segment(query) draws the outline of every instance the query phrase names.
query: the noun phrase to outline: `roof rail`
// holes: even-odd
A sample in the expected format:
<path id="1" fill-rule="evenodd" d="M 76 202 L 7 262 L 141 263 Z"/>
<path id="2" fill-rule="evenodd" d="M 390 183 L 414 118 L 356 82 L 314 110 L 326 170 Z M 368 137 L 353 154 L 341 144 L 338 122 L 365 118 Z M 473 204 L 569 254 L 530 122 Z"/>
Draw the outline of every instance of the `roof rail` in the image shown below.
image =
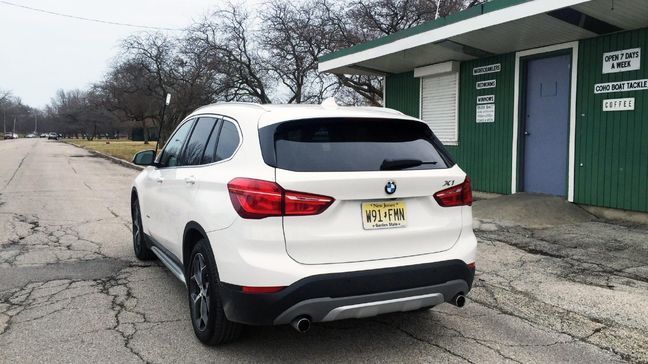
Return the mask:
<path id="1" fill-rule="evenodd" d="M 213 106 L 234 104 L 243 105 L 254 106 L 261 109 L 265 111 L 269 111 L 268 109 L 261 104 L 257 103 L 249 102 L 236 102 L 238 101 L 226 102 L 221 101 L 217 102 L 206 105 L 199 107 L 192 112 L 193 113 L 194 113 L 202 109 Z"/>

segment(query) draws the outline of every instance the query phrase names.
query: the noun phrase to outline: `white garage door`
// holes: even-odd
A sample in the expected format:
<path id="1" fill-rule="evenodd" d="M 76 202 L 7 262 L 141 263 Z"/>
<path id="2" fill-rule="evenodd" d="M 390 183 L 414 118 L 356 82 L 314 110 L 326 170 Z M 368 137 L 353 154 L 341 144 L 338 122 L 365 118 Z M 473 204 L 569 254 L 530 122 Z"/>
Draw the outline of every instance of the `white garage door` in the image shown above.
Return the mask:
<path id="1" fill-rule="evenodd" d="M 458 72 L 437 76 L 425 77 L 421 79 L 421 118 L 428 124 L 439 140 L 445 144 L 457 144 L 458 140 Z"/>

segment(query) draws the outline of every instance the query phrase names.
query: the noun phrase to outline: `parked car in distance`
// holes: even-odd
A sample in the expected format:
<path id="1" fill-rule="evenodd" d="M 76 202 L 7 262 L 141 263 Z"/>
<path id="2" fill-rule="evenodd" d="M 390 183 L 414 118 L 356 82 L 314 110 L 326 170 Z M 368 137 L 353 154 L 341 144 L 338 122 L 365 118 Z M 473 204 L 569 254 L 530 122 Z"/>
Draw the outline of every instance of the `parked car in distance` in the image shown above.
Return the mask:
<path id="1" fill-rule="evenodd" d="M 47 138 L 48 136 L 48 134 L 46 133 L 41 133 L 40 136 L 40 138 Z"/>
<path id="2" fill-rule="evenodd" d="M 5 134 L 4 132 L 3 139 L 7 140 L 5 139 L 14 139 L 14 134 L 10 132 L 6 132 Z"/>
<path id="3" fill-rule="evenodd" d="M 58 134 L 54 132 L 50 132 L 48 135 L 48 140 L 58 140 L 59 136 Z"/>
<path id="4" fill-rule="evenodd" d="M 299 332 L 307 332 L 312 322 L 323 322 L 429 308 L 446 302 L 462 307 L 471 288 L 475 271 L 476 239 L 472 229 L 472 195 L 469 177 L 456 165 L 425 122 L 388 108 L 340 107 L 328 101 L 321 105 L 263 105 L 243 103 L 214 104 L 197 109 L 179 124 L 157 158 L 153 150 L 138 152 L 132 162 L 147 166 L 134 180 L 131 193 L 133 245 L 136 257 L 145 260 L 157 257 L 187 286 L 190 316 L 195 335 L 205 344 L 216 345 L 236 339 L 244 325 L 291 325 Z"/>
<path id="5" fill-rule="evenodd" d="M 32 133 L 28 134 L 25 136 L 28 138 L 36 138 L 37 136 L 36 134 Z"/>

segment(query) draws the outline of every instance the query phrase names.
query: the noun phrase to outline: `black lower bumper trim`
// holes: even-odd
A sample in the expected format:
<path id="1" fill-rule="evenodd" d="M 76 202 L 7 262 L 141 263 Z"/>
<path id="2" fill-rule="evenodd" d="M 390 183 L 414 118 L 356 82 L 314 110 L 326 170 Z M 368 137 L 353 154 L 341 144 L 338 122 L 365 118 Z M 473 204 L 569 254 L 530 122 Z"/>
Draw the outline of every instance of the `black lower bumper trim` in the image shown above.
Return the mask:
<path id="1" fill-rule="evenodd" d="M 243 293 L 240 286 L 224 283 L 220 284 L 220 295 L 227 318 L 232 321 L 252 325 L 272 325 L 277 317 L 282 313 L 299 302 L 310 299 L 326 297 L 333 298 L 366 295 L 438 285 L 455 280 L 463 280 L 470 290 L 474 276 L 474 271 L 461 260 L 444 261 L 410 266 L 318 275 L 305 278 L 276 293 L 264 294 L 255 294 Z M 447 302 L 453 297 L 446 297 Z"/>

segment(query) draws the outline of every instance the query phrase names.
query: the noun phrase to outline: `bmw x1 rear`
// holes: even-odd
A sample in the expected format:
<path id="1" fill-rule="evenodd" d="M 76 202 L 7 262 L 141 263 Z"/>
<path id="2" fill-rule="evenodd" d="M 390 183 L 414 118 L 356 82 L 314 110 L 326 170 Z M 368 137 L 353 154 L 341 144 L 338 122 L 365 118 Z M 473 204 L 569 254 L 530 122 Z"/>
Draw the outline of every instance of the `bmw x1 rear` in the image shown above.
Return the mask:
<path id="1" fill-rule="evenodd" d="M 157 159 L 138 176 L 133 187 L 134 219 L 141 236 L 133 238 L 138 257 L 158 256 L 187 286 L 191 318 L 195 333 L 202 342 L 215 345 L 235 339 L 244 325 L 292 325 L 303 333 L 314 323 L 371 316 L 432 307 L 447 302 L 462 306 L 474 280 L 476 240 L 472 230 L 472 195 L 469 177 L 457 166 L 425 122 L 389 109 L 328 106 L 303 106 L 236 104 L 206 105 L 182 121 L 169 142 L 178 144 L 172 165 L 165 164 L 165 147 Z M 222 142 L 229 148 L 230 154 L 217 156 Z M 228 140 L 222 133 L 226 121 L 232 131 Z"/>

